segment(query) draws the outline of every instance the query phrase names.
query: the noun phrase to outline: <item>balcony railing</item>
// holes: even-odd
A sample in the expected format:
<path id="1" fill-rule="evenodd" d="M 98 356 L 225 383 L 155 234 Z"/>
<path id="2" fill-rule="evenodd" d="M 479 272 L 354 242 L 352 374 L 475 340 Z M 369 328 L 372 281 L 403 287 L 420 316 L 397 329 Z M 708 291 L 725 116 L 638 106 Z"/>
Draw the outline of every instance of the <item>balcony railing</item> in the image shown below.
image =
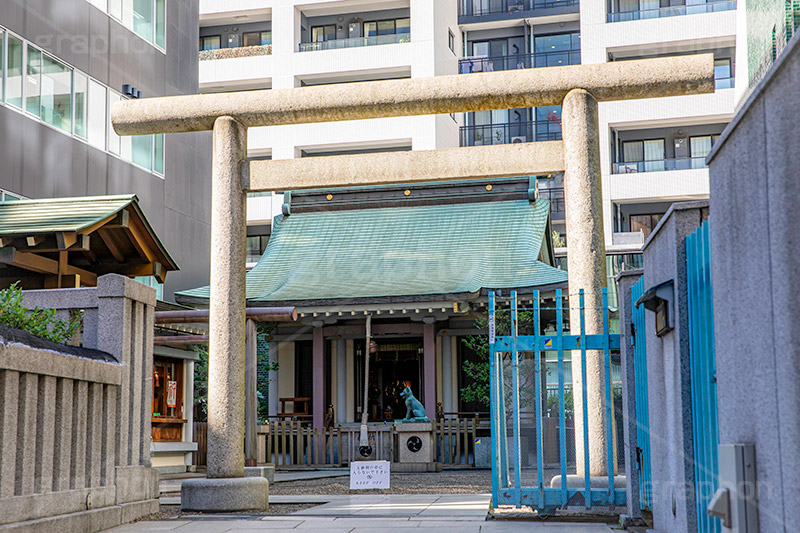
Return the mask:
<path id="1" fill-rule="evenodd" d="M 700 169 L 707 168 L 706 161 L 706 156 L 700 157 L 693 157 L 669 159 L 632 162 L 612 163 L 612 174 L 622 174 L 679 170 Z"/>
<path id="2" fill-rule="evenodd" d="M 464 126 L 460 128 L 460 146 L 494 145 L 541 141 L 561 140 L 561 127 L 559 123 L 554 121 L 544 120 L 545 121 L 503 123 L 499 124 Z"/>
<path id="3" fill-rule="evenodd" d="M 564 187 L 558 188 L 539 188 L 538 193 L 539 197 L 550 201 L 551 205 L 551 214 L 561 214 L 565 213 L 565 208 Z M 563 216 L 555 216 L 552 218 L 560 220 L 564 218 Z"/>
<path id="4" fill-rule="evenodd" d="M 580 50 L 569 50 L 565 51 L 546 52 L 531 54 L 520 54 L 491 57 L 469 57 L 459 60 L 459 73 L 467 73 L 497 71 L 569 65 L 579 65 L 581 59 Z"/>
<path id="5" fill-rule="evenodd" d="M 483 16 L 502 13 L 511 13 L 571 6 L 579 4 L 579 0 L 461 0 L 459 6 L 459 16 Z"/>
<path id="6" fill-rule="evenodd" d="M 199 53 L 199 60 L 201 61 L 259 56 L 272 55 L 272 44 L 268 45 L 248 46 L 244 47 L 224 48 L 209 50 L 201 50 Z"/>
<path id="7" fill-rule="evenodd" d="M 608 13 L 608 22 L 615 22 L 661 18 L 685 15 L 727 11 L 736 9 L 736 0 L 725 0 L 721 1 L 687 5 L 679 5 L 660 8 L 612 13 Z"/>
<path id="8" fill-rule="evenodd" d="M 301 52 L 350 48 L 411 42 L 411 34 L 405 33 L 403 34 L 395 34 L 375 36 L 332 40 L 317 42 L 300 43 L 299 50 Z"/>

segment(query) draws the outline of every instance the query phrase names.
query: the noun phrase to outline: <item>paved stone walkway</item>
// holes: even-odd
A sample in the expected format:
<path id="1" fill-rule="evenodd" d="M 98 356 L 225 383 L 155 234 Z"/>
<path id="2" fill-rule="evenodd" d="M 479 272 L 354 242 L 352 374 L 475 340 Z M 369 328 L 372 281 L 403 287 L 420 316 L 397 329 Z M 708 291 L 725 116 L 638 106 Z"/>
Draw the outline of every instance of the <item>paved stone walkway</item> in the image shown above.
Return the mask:
<path id="1" fill-rule="evenodd" d="M 224 516 L 146 521 L 126 525 L 110 530 L 115 533 L 167 531 L 182 533 L 207 533 L 277 531 L 305 531 L 310 530 L 334 533 L 364 533 L 373 532 L 387 533 L 387 528 L 398 529 L 414 528 L 415 533 L 432 532 L 441 533 L 442 528 L 449 528 L 453 533 L 512 532 L 573 533 L 609 533 L 613 530 L 603 524 L 588 524 L 503 520 L 486 520 L 490 496 L 485 495 L 384 495 L 304 497 L 326 503 L 288 515 L 260 517 Z"/>

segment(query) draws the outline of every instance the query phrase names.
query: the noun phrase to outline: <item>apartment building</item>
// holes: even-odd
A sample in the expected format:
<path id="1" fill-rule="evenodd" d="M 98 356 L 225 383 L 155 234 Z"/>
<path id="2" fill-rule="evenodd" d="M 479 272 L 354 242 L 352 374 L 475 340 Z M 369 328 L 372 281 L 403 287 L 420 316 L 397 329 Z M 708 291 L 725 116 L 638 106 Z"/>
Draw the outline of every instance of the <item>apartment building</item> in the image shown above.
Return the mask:
<path id="1" fill-rule="evenodd" d="M 570 65 L 709 52 L 715 55 L 716 90 L 714 94 L 600 104 L 605 231 L 611 277 L 620 267 L 639 265 L 641 245 L 673 201 L 708 197 L 708 174 L 704 158 L 734 112 L 748 85 L 735 83 L 737 78 L 747 79 L 747 61 L 737 60 L 737 4 L 736 0 L 614 0 L 583 2 L 576 0 L 340 0 L 205 0 L 201 2 L 200 87 L 205 92 L 262 88 L 277 88 L 383 79 Z M 253 129 L 250 133 L 250 157 L 289 158 L 371 151 L 410 150 L 561 139 L 559 106 L 488 111 L 463 115 L 399 118 Z M 263 196 L 248 199 L 250 232 L 249 263 L 254 265 L 267 242 L 270 220 L 281 211 L 281 197 Z M 539 182 L 540 195 L 551 200 L 557 255 L 565 256 L 563 185 L 559 176 L 542 176 Z"/>

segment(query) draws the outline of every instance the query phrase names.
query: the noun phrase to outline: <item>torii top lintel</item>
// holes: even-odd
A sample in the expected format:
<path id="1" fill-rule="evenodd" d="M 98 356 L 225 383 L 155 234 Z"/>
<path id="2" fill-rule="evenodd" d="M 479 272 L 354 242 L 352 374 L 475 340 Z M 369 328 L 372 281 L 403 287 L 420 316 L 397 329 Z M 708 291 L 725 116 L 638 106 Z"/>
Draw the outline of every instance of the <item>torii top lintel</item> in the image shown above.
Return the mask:
<path id="1" fill-rule="evenodd" d="M 570 90 L 578 88 L 588 90 L 599 102 L 606 101 L 674 96 L 714 92 L 713 54 L 704 54 L 535 69 L 526 69 L 458 75 L 365 82 L 297 88 L 152 98 L 119 102 L 112 108 L 112 124 L 119 135 L 138 135 L 212 130 L 216 119 L 222 116 L 231 116 L 247 127 L 338 121 L 401 116 L 408 116 L 558 105 Z"/>

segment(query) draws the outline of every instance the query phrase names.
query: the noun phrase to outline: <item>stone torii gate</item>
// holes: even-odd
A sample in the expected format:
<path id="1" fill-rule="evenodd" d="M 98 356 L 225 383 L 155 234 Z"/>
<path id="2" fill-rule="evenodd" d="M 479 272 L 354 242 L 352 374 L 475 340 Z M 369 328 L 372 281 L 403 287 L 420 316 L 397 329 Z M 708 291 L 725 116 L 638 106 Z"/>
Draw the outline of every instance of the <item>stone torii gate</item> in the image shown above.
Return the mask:
<path id="1" fill-rule="evenodd" d="M 267 507 L 267 481 L 244 477 L 245 288 L 246 192 L 276 191 L 557 173 L 564 172 L 570 295 L 583 288 L 587 293 L 586 333 L 602 333 L 602 316 L 599 293 L 606 283 L 598 114 L 598 102 L 714 92 L 713 54 L 697 55 L 583 65 L 284 89 L 169 97 L 123 101 L 112 107 L 112 123 L 119 136 L 213 130 L 208 457 L 208 479 L 184 482 L 182 505 L 189 510 L 225 511 Z M 349 155 L 287 160 L 247 161 L 247 129 L 252 127 L 558 105 L 562 105 L 562 141 L 555 141 L 423 151 Z M 587 351 L 587 384 L 581 383 L 580 373 L 573 374 L 575 390 L 587 389 L 591 476 L 607 475 L 606 417 L 602 357 Z M 314 424 L 322 424 L 323 400 L 319 393 L 313 400 Z M 576 402 L 575 435 L 582 435 L 582 403 Z M 583 439 L 576 439 L 577 472 L 583 471 Z M 577 308 L 577 298 L 570 299 L 570 307 Z"/>

